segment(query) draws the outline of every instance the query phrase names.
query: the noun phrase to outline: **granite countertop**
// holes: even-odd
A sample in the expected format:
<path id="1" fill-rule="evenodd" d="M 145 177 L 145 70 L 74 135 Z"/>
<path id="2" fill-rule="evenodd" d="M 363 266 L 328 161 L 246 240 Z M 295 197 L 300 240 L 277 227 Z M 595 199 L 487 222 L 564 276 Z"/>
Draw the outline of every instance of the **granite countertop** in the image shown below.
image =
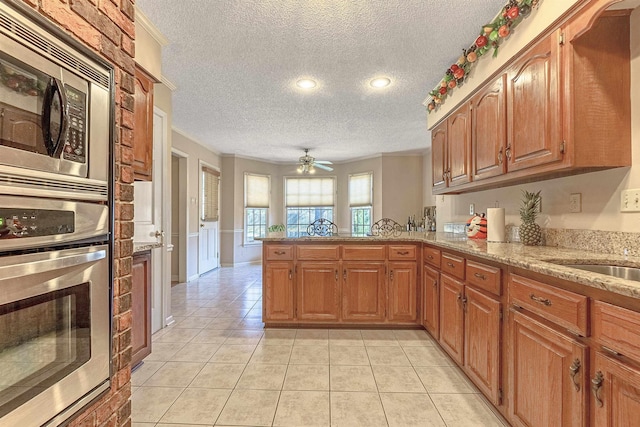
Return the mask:
<path id="1" fill-rule="evenodd" d="M 341 236 L 286 238 L 277 238 L 271 237 L 260 239 L 266 242 L 280 242 L 287 243 L 319 241 L 326 242 L 349 242 L 354 241 L 371 242 L 400 241 L 429 243 L 442 249 L 448 249 L 482 258 L 511 266 L 517 267 L 596 288 L 635 298 L 640 298 L 640 282 L 618 278 L 607 275 L 591 272 L 565 266 L 567 264 L 609 264 L 640 268 L 640 257 L 625 256 L 621 254 L 596 253 L 591 251 L 575 249 L 569 249 L 547 246 L 526 246 L 519 243 L 493 243 L 482 240 L 468 239 L 463 235 L 449 233 L 419 232 L 404 233 L 397 237 L 363 237 Z"/>
<path id="2" fill-rule="evenodd" d="M 133 253 L 137 253 L 142 252 L 153 249 L 163 247 L 163 244 L 159 242 L 134 242 L 133 247 Z"/>

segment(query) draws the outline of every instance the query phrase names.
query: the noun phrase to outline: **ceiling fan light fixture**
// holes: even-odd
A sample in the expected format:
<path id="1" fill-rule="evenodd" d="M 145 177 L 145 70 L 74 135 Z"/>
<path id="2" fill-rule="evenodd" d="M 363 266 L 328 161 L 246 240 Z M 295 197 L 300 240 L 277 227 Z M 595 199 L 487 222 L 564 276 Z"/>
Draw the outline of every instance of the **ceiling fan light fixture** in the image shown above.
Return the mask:
<path id="1" fill-rule="evenodd" d="M 300 79 L 296 82 L 296 86 L 303 89 L 310 89 L 315 88 L 317 84 L 314 80 L 310 79 Z"/>
<path id="2" fill-rule="evenodd" d="M 377 77 L 379 78 L 375 78 L 370 81 L 370 85 L 375 88 L 383 88 L 389 86 L 391 82 L 390 78 L 386 77 Z"/>

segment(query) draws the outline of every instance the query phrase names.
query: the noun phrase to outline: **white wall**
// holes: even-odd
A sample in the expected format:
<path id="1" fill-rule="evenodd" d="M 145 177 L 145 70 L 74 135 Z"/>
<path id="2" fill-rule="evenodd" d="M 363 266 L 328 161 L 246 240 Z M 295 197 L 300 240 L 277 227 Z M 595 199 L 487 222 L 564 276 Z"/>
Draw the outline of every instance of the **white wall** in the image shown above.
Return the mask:
<path id="1" fill-rule="evenodd" d="M 632 167 L 597 172 L 515 186 L 460 195 L 436 196 L 438 220 L 438 230 L 442 231 L 443 222 L 463 221 L 469 218 L 469 203 L 475 203 L 477 212 L 485 212 L 487 207 L 493 207 L 496 203 L 506 208 L 507 222 L 518 226 L 520 222 L 518 213 L 522 190 L 535 191 L 542 190 L 542 213 L 538 222 L 543 227 L 636 232 L 640 229 L 640 213 L 620 213 L 621 190 L 625 189 L 640 188 L 640 9 L 636 9 L 631 16 L 631 83 Z M 582 213 L 569 213 L 569 197 L 570 193 L 582 193 Z M 425 162 L 431 163 L 430 155 L 425 155 Z M 431 198 L 430 192 L 425 191 L 425 199 Z M 426 174 L 430 174 L 430 167 Z"/>

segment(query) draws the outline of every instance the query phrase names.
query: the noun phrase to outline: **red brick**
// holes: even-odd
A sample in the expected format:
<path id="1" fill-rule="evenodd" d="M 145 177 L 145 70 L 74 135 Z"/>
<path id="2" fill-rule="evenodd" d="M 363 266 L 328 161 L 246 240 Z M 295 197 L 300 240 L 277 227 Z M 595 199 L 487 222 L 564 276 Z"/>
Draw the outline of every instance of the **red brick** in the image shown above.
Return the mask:
<path id="1" fill-rule="evenodd" d="M 116 191 L 118 192 L 120 201 L 127 201 L 132 202 L 134 198 L 134 189 L 133 185 L 127 184 L 116 184 Z M 123 157 L 127 157 L 130 155 L 124 153 L 125 151 L 133 153 L 132 152 L 132 149 L 128 147 L 123 147 L 123 153 Z M 127 255 L 132 255 L 130 254 L 124 254 Z M 131 155 L 132 158 L 132 153 Z"/>
<path id="2" fill-rule="evenodd" d="M 121 3 L 121 9 L 124 14 L 129 18 L 132 20 L 135 20 L 135 13 L 134 2 L 130 0 L 122 0 Z"/>
<path id="3" fill-rule="evenodd" d="M 66 5 L 58 0 L 41 0 L 41 9 L 44 14 L 52 19 L 64 28 L 79 38 L 96 51 L 99 51 L 102 36 L 99 31 L 75 13 L 70 10 Z"/>
<path id="4" fill-rule="evenodd" d="M 134 205 L 132 204 L 121 204 L 120 207 L 120 219 L 125 220 L 133 220 L 134 216 Z"/>
<path id="5" fill-rule="evenodd" d="M 123 313 L 131 309 L 131 294 L 127 294 L 123 295 L 118 298 L 119 308 L 119 313 Z"/>
<path id="6" fill-rule="evenodd" d="M 119 45 L 121 41 L 122 32 L 118 26 L 112 22 L 109 18 L 104 15 L 100 15 L 99 20 L 97 26 L 101 33 L 108 37 L 114 44 Z"/>
<path id="7" fill-rule="evenodd" d="M 121 43 L 120 43 L 122 50 L 128 54 L 130 56 L 135 58 L 135 42 L 129 37 L 126 34 L 122 33 L 121 36 Z"/>
<path id="8" fill-rule="evenodd" d="M 133 147 L 134 137 L 134 135 L 132 129 L 121 128 L 120 132 L 121 134 L 121 144 L 122 144 L 129 147 Z"/>
<path id="9" fill-rule="evenodd" d="M 133 169 L 129 166 L 124 166 L 124 165 L 120 167 L 121 171 L 121 182 L 128 183 L 133 183 L 134 181 Z"/>
<path id="10" fill-rule="evenodd" d="M 37 0 L 21 0 L 25 3 L 32 7 L 36 7 L 37 5 Z"/>
<path id="11" fill-rule="evenodd" d="M 133 112 L 125 109 L 119 109 L 121 112 L 122 121 L 121 122 L 122 126 L 129 129 L 134 129 L 134 121 L 135 121 Z"/>
<path id="12" fill-rule="evenodd" d="M 108 59 L 113 62 L 117 62 L 117 51 L 119 51 L 119 47 L 114 43 L 107 37 L 103 35 L 101 37 L 100 52 Z"/>
<path id="13" fill-rule="evenodd" d="M 135 92 L 135 87 L 134 72 L 129 72 L 122 70 L 118 73 L 120 76 L 120 85 L 123 91 L 132 94 Z"/>
<path id="14" fill-rule="evenodd" d="M 131 312 L 128 312 L 123 314 L 118 317 L 118 330 L 122 331 L 123 330 L 131 328 L 132 320 L 132 316 Z"/>
<path id="15" fill-rule="evenodd" d="M 134 102 L 135 104 L 134 96 L 130 94 L 122 93 L 122 95 L 120 99 L 120 104 L 122 108 L 133 112 L 134 110 Z"/>
<path id="16" fill-rule="evenodd" d="M 71 10 L 73 11 L 97 29 L 99 29 L 100 12 L 96 9 L 94 5 L 90 4 L 87 0 L 71 0 L 70 2 Z"/>
<path id="17" fill-rule="evenodd" d="M 101 1 L 99 7 L 99 9 L 106 15 L 121 29 L 131 37 L 135 39 L 135 26 L 132 19 L 128 18 L 125 14 L 121 12 L 119 8 L 111 2 L 107 1 Z"/>
<path id="18" fill-rule="evenodd" d="M 123 145 L 122 149 L 121 158 L 121 163 L 125 165 L 132 165 L 134 160 L 133 148 L 129 147 L 124 147 Z"/>

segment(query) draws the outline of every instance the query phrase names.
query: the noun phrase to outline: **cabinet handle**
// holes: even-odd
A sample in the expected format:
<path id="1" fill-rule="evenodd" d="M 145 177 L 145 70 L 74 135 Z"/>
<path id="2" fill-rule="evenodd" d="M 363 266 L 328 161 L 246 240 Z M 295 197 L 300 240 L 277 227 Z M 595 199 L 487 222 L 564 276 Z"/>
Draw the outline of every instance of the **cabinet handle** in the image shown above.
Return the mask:
<path id="1" fill-rule="evenodd" d="M 427 254 L 427 258 L 431 260 L 435 259 L 434 258 L 433 256 L 429 254 L 428 256 Z"/>
<path id="2" fill-rule="evenodd" d="M 436 288 L 438 287 L 438 282 L 436 279 L 433 284 L 433 287 Z"/>
<path id="3" fill-rule="evenodd" d="M 392 269 L 390 272 L 390 279 L 392 282 L 393 278 L 393 273 L 394 273 Z"/>
<path id="4" fill-rule="evenodd" d="M 447 266 L 451 267 L 449 268 L 454 268 L 454 264 L 451 262 L 447 262 Z"/>
<path id="5" fill-rule="evenodd" d="M 343 280 L 347 281 L 346 280 L 347 276 L 347 272 L 345 268 L 343 271 Z"/>
<path id="6" fill-rule="evenodd" d="M 290 268 L 289 273 L 289 280 L 293 279 L 292 278 L 292 271 Z"/>
<path id="7" fill-rule="evenodd" d="M 506 148 L 505 152 L 506 156 L 509 161 L 511 160 L 511 145 L 509 144 Z"/>
<path id="8" fill-rule="evenodd" d="M 569 369 L 570 371 L 570 379 L 571 377 L 573 383 L 576 390 L 576 391 L 580 391 L 580 385 L 576 379 L 576 375 L 577 375 L 581 367 L 581 365 L 580 360 L 576 358 L 571 365 Z"/>
<path id="9" fill-rule="evenodd" d="M 480 279 L 482 280 L 486 280 L 486 276 L 485 276 L 482 274 L 478 273 L 474 273 L 474 275 L 475 277 Z"/>
<path id="10" fill-rule="evenodd" d="M 598 371 L 595 376 L 591 381 L 592 384 L 591 389 L 595 399 L 599 407 L 603 407 L 603 402 L 601 398 L 600 399 L 600 394 L 599 392 L 603 384 L 604 378 L 604 377 L 601 371 Z"/>
<path id="11" fill-rule="evenodd" d="M 335 273 L 335 281 L 338 281 L 338 271 L 336 268 Z"/>
<path id="12" fill-rule="evenodd" d="M 279 255 L 284 255 L 285 253 L 285 251 L 274 251 L 274 254 Z"/>
<path id="13" fill-rule="evenodd" d="M 552 304 L 551 300 L 547 299 L 548 298 L 539 297 L 533 294 L 533 293 L 531 294 L 530 295 L 530 299 L 546 306 L 551 306 Z"/>
<path id="14" fill-rule="evenodd" d="M 400 255 L 408 255 L 409 253 L 409 251 L 398 251 L 396 252 Z"/>
<path id="15" fill-rule="evenodd" d="M 501 147 L 498 153 L 498 157 L 497 155 L 498 160 L 498 164 L 501 165 L 502 165 L 503 161 L 503 151 L 502 147 Z"/>

